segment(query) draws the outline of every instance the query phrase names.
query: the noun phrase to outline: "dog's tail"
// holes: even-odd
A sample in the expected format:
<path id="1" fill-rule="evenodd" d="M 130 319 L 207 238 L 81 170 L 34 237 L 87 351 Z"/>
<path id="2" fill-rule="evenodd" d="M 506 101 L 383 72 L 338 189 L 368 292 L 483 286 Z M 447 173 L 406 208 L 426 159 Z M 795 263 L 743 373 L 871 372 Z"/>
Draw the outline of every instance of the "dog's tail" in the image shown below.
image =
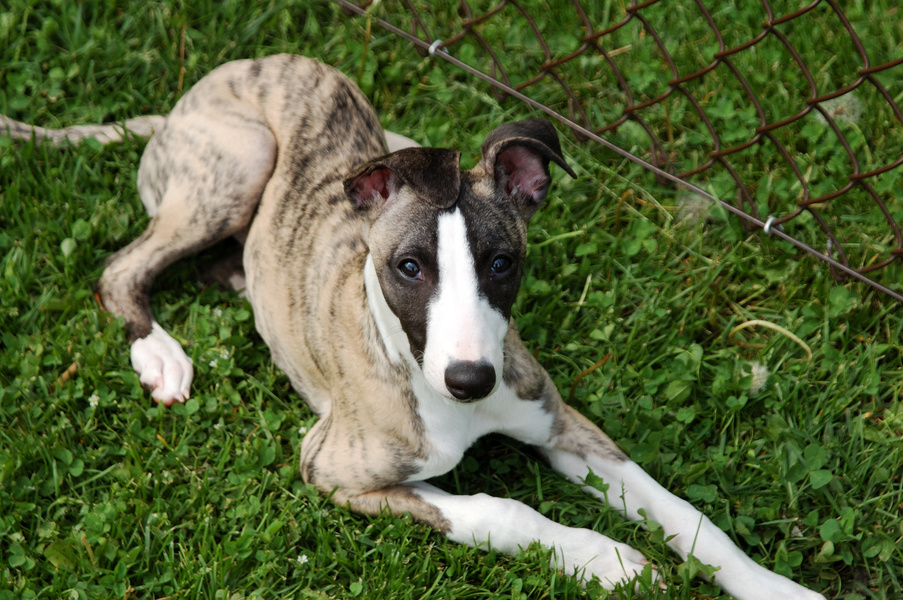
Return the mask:
<path id="1" fill-rule="evenodd" d="M 158 115 L 144 116 L 130 119 L 115 124 L 75 126 L 58 129 L 51 129 L 40 127 L 17 121 L 0 114 L 0 135 L 7 134 L 13 138 L 28 140 L 33 138 L 36 143 L 47 142 L 58 146 L 66 141 L 75 144 L 85 139 L 93 138 L 105 145 L 114 142 L 121 141 L 128 135 L 139 137 L 149 137 L 163 126 L 166 116 Z"/>

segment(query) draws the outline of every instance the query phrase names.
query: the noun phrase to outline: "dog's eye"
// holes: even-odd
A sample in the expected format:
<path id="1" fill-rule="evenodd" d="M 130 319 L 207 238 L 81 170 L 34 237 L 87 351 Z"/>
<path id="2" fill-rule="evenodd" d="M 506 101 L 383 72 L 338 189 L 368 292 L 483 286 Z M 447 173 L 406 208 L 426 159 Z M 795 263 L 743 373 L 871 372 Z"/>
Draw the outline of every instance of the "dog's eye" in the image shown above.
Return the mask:
<path id="1" fill-rule="evenodd" d="M 423 280 L 423 274 L 419 265 L 414 260 L 408 259 L 404 259 L 398 266 L 399 272 L 407 278 L 414 280 Z"/>
<path id="2" fill-rule="evenodd" d="M 513 264 L 512 260 L 505 256 L 498 256 L 492 261 L 491 270 L 492 274 L 498 276 L 503 275 L 509 271 Z"/>

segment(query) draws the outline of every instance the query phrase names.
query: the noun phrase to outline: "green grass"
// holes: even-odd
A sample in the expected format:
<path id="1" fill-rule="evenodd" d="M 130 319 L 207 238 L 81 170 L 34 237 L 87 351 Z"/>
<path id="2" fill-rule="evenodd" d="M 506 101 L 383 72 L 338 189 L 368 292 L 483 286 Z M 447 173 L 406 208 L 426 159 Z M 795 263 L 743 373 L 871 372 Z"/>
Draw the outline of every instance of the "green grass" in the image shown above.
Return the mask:
<path id="1" fill-rule="evenodd" d="M 0 139 L 0 597 L 13 598 L 587 598 L 605 594 L 548 568 L 548 555 L 535 547 L 514 558 L 457 546 L 406 518 L 354 516 L 307 487 L 298 476 L 298 446 L 313 417 L 272 362 L 254 328 L 249 306 L 233 295 L 198 283 L 198 263 L 213 259 L 215 251 L 172 268 L 157 284 L 154 302 L 158 318 L 185 344 L 198 369 L 190 403 L 167 410 L 154 406 L 129 366 L 123 325 L 101 311 L 91 292 L 106 257 L 140 232 L 146 221 L 133 183 L 143 141 L 59 149 Z M 836 285 L 823 265 L 714 212 L 708 220 L 678 226 L 676 199 L 635 167 L 563 136 L 564 150 L 581 179 L 569 181 L 556 169 L 553 195 L 531 225 L 530 263 L 515 313 L 524 338 L 566 396 L 576 378 L 610 352 L 611 360 L 579 381 L 572 400 L 659 481 L 706 512 L 756 560 L 836 599 L 894 599 L 903 594 L 903 481 L 903 319 L 899 305 L 860 284 Z M 364 20 L 348 20 L 332 4 L 279 1 L 253 6 L 239 2 L 35 2 L 11 0 L 0 9 L 0 113 L 49 126 L 114 120 L 169 109 L 186 88 L 223 61 L 280 52 L 302 52 L 336 65 L 361 84 L 387 125 L 424 143 L 461 147 L 471 165 L 484 135 L 495 125 L 533 113 L 375 29 L 368 39 Z M 498 436 L 481 441 L 439 485 L 461 493 L 487 492 L 518 498 L 565 524 L 597 529 L 638 548 L 659 565 L 669 588 L 644 598 L 725 598 L 716 585 L 692 579 L 656 533 L 624 520 L 551 472 L 529 449 Z M 792 331 L 811 349 L 812 357 L 786 336 L 759 326 L 728 335 L 736 326 L 758 318 Z M 899 30 L 877 19 L 874 40 L 899 38 Z M 764 386 L 752 379 L 753 364 L 768 371 Z M 900 266 L 888 269 L 884 282 L 903 280 Z"/>

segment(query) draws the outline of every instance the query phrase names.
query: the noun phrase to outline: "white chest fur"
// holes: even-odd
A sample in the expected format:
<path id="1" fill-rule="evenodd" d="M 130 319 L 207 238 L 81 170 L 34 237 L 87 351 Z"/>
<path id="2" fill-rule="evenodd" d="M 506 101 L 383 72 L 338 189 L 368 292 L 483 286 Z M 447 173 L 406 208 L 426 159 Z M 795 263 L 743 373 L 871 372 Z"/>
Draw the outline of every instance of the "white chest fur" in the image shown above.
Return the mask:
<path id="1" fill-rule="evenodd" d="M 428 443 L 429 452 L 426 459 L 418 463 L 419 471 L 410 477 L 408 481 L 417 481 L 446 473 L 459 463 L 465 451 L 482 433 L 474 429 L 477 404 L 463 404 L 444 397 L 435 392 L 427 382 L 420 369 L 415 368 L 412 387 L 417 399 L 417 407 L 420 418 L 424 426 L 424 435 Z"/>
<path id="2" fill-rule="evenodd" d="M 412 382 L 412 387 L 417 398 L 418 413 L 424 425 L 424 434 L 431 449 L 426 459 L 419 463 L 420 470 L 410 477 L 408 481 L 417 481 L 446 473 L 457 465 L 466 450 L 480 437 L 493 432 L 507 434 L 529 443 L 540 444 L 547 442 L 551 434 L 553 422 L 552 416 L 544 410 L 541 402 L 521 400 L 512 389 L 503 384 L 490 396 L 474 403 L 462 403 L 451 400 L 437 393 L 427 384 L 422 372 L 418 368 Z"/>

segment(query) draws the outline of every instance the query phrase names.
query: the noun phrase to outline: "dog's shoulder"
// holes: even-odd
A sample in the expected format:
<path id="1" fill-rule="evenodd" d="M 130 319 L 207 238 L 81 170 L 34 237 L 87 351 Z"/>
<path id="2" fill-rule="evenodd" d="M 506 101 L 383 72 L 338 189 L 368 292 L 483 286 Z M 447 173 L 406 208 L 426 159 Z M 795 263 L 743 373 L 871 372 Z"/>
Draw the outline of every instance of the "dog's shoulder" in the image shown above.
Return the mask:
<path id="1" fill-rule="evenodd" d="M 521 339 L 516 325 L 512 319 L 509 324 L 509 328 L 504 341 L 504 353 L 505 359 L 503 371 L 503 379 L 506 385 L 514 390 L 518 397 L 524 400 L 539 401 L 546 403 L 552 403 L 560 400 L 556 388 L 546 372 L 535 358 L 527 349 Z"/>

